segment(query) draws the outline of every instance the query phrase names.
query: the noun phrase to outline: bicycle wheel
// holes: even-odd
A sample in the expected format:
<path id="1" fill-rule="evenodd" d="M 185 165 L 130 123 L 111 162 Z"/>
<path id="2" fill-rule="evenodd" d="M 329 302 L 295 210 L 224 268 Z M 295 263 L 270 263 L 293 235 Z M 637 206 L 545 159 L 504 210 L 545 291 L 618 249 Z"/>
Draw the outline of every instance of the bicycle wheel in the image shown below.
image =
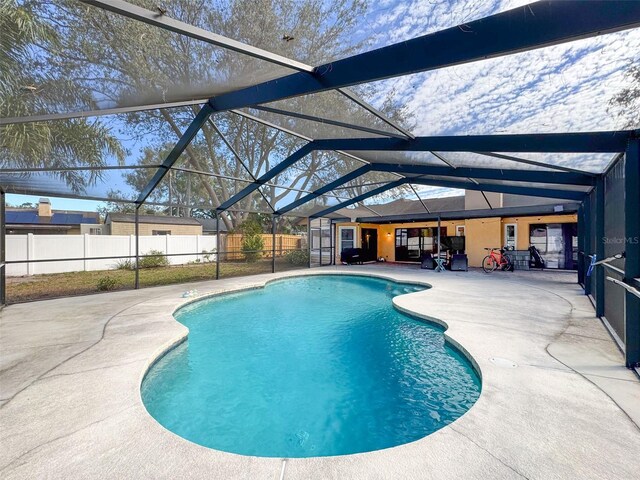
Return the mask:
<path id="1" fill-rule="evenodd" d="M 488 255 L 483 259 L 482 264 L 482 268 L 485 273 L 489 273 L 493 272 L 496 268 L 496 263 L 493 257 L 489 255 Z"/>
<path id="2" fill-rule="evenodd" d="M 504 255 L 505 260 L 507 263 L 503 266 L 503 270 L 506 271 L 512 271 L 514 270 L 514 266 L 512 260 L 509 255 Z"/>

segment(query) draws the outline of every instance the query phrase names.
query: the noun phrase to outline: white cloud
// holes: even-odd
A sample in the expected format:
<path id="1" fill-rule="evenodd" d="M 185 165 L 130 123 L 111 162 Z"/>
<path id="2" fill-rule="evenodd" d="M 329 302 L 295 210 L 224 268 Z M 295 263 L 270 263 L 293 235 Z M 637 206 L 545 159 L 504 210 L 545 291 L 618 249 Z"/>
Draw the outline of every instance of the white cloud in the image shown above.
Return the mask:
<path id="1" fill-rule="evenodd" d="M 625 70 L 640 60 L 640 28 L 517 54 L 378 82 L 381 94 L 378 101 L 391 91 L 399 105 L 406 105 L 413 114 L 416 126 L 414 132 L 420 135 L 452 135 L 520 133 L 567 132 L 611 130 L 620 128 L 623 124 L 609 108 L 609 99 L 626 86 Z M 384 6 L 377 14 L 375 8 L 369 15 L 370 32 L 378 46 L 402 41 L 528 3 L 520 1 L 478 2 L 465 1 L 439 2 L 414 0 Z M 601 170 L 610 160 L 610 155 L 556 155 L 540 159 L 556 164 L 597 171 Z M 485 160 L 486 164 L 496 164 L 491 160 Z"/>

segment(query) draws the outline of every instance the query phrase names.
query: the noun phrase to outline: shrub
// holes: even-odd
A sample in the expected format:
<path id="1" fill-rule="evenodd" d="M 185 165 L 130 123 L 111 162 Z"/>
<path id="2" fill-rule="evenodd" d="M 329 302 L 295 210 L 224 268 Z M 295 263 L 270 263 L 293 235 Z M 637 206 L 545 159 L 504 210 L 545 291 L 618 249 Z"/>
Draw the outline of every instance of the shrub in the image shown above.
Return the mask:
<path id="1" fill-rule="evenodd" d="M 243 236 L 241 246 L 241 250 L 245 256 L 247 262 L 253 262 L 262 256 L 262 251 L 264 248 L 264 241 L 262 237 L 262 227 L 259 221 L 255 218 L 250 218 L 241 225 L 240 230 Z"/>
<path id="2" fill-rule="evenodd" d="M 217 248 L 213 248 L 211 251 L 203 250 L 202 251 L 203 257 L 203 261 L 206 263 L 210 263 L 214 261 L 215 259 L 214 257 L 217 252 Z"/>
<path id="3" fill-rule="evenodd" d="M 169 265 L 168 259 L 161 251 L 157 250 L 151 250 L 146 253 L 144 257 L 140 257 L 139 262 L 139 268 L 151 268 L 164 267 Z"/>
<path id="4" fill-rule="evenodd" d="M 250 262 L 255 262 L 262 254 L 261 250 L 265 249 L 264 248 L 264 240 L 260 234 L 245 234 L 243 236 L 241 249 L 244 254 L 247 261 Z"/>
<path id="5" fill-rule="evenodd" d="M 117 285 L 117 281 L 115 279 L 108 276 L 103 276 L 98 279 L 97 284 L 96 286 L 98 291 L 109 291 L 115 289 Z"/>
<path id="6" fill-rule="evenodd" d="M 307 266 L 309 261 L 309 254 L 307 250 L 296 250 L 288 252 L 285 256 L 286 261 L 290 264 L 294 266 Z"/>
<path id="7" fill-rule="evenodd" d="M 134 270 L 135 268 L 135 261 L 128 259 L 124 259 L 126 260 L 121 260 L 116 263 L 115 265 L 116 269 L 123 270 Z"/>

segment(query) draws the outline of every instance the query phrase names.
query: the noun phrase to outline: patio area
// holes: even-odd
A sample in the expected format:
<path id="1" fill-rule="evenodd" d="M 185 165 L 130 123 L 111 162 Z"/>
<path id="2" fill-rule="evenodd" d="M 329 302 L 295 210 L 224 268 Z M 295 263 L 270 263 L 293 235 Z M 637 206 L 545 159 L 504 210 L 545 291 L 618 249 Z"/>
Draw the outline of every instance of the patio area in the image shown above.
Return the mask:
<path id="1" fill-rule="evenodd" d="M 640 449 L 640 383 L 632 371 L 625 368 L 623 358 L 571 272 L 497 272 L 489 276 L 479 271 L 437 273 L 407 266 L 369 265 L 316 268 L 308 271 L 271 274 L 28 303 L 5 307 L 0 324 L 0 426 L 0 475 L 4 478 L 280 478 L 288 479 L 325 478 L 402 478 L 406 479 L 445 478 L 637 478 L 637 453 Z M 264 286 L 270 280 L 291 276 L 347 273 L 379 276 L 395 280 L 428 283 L 434 288 L 394 298 L 397 308 L 448 325 L 446 336 L 466 353 L 482 373 L 482 393 L 477 403 L 458 421 L 416 442 L 384 450 L 356 455 L 286 460 L 235 455 L 197 446 L 166 430 L 147 413 L 140 396 L 140 382 L 149 365 L 169 347 L 184 339 L 188 330 L 173 319 L 172 312 L 185 301 L 182 292 L 196 288 L 200 295 Z"/>

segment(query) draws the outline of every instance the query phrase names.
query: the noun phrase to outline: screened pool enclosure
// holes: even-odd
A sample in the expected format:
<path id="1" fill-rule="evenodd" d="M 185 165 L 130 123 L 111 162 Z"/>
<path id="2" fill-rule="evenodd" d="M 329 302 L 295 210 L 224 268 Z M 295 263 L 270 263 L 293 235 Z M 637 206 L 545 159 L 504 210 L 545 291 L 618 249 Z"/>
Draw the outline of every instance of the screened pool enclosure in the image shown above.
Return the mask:
<path id="1" fill-rule="evenodd" d="M 5 269 L 28 259 L 5 261 L 5 195 L 14 194 L 107 202 L 113 209 L 135 215 L 135 247 L 130 255 L 111 256 L 133 262 L 132 286 L 141 286 L 138 263 L 148 255 L 139 248 L 139 217 L 149 212 L 212 220 L 217 241 L 211 253 L 210 279 L 221 277 L 221 264 L 249 251 L 260 255 L 259 267 L 245 274 L 329 264 L 336 258 L 329 213 L 358 205 L 376 215 L 375 206 L 395 198 L 421 199 L 454 189 L 533 196 L 581 203 L 578 216 L 579 258 L 578 279 L 624 350 L 628 367 L 640 363 L 640 160 L 640 134 L 637 110 L 625 128 L 609 109 L 612 77 L 619 83 L 626 66 L 637 64 L 640 47 L 640 2 L 608 1 L 509 2 L 510 9 L 493 6 L 453 8 L 451 16 L 432 10 L 419 27 L 407 28 L 402 19 L 374 6 L 369 11 L 357 2 L 199 2 L 173 1 L 65 0 L 56 2 L 3 1 L 3 76 L 1 84 L 2 299 L 5 304 Z M 260 236 L 252 250 L 245 247 L 247 235 Z M 27 262 L 55 262 L 55 255 Z M 250 219 L 254 225 L 250 235 L 242 228 Z M 176 255 L 201 256 L 201 249 Z M 220 238 L 241 235 L 237 243 Z M 408 112 L 410 102 L 420 107 Z"/>

